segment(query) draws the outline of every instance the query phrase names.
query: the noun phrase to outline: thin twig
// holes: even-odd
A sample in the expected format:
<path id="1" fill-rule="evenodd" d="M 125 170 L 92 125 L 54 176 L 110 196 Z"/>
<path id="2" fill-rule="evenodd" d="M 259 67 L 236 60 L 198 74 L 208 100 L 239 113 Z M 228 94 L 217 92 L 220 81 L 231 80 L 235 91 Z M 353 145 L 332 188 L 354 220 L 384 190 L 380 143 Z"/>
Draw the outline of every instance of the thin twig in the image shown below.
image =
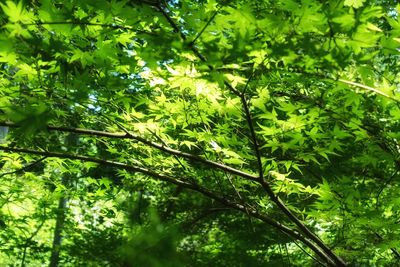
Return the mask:
<path id="1" fill-rule="evenodd" d="M 253 224 L 248 210 L 246 206 L 247 206 L 244 200 L 244 199 L 239 192 L 236 187 L 231 178 L 229 174 L 226 175 L 228 180 L 235 192 L 239 199 L 241 204 L 246 208 L 246 213 L 248 216 L 250 225 L 251 225 L 253 232 L 255 232 L 255 229 Z"/>
<path id="2" fill-rule="evenodd" d="M 218 13 L 221 7 L 219 7 L 213 14 L 206 23 L 203 27 L 197 34 L 193 40 L 191 41 L 189 45 L 194 45 L 198 38 L 202 35 L 205 30 L 214 19 Z"/>
<path id="3" fill-rule="evenodd" d="M 219 212 L 232 210 L 232 208 L 226 207 L 222 207 L 218 208 L 210 208 L 204 211 L 198 216 L 188 222 L 184 224 L 184 227 L 192 227 L 196 225 L 199 221 L 207 217 L 212 214 Z"/>
<path id="4" fill-rule="evenodd" d="M 47 158 L 45 157 L 43 157 L 19 169 L 9 172 L 2 173 L 0 174 L 0 178 L 5 177 L 3 176 L 14 174 L 28 170 L 36 165 L 45 159 Z"/>
<path id="5" fill-rule="evenodd" d="M 327 265 L 323 263 L 315 257 L 309 253 L 302 247 L 301 248 L 300 244 L 298 244 L 296 240 L 293 240 L 294 244 L 304 252 L 302 253 L 304 253 L 309 257 L 315 261 L 317 263 L 322 266 L 326 267 Z"/>
<path id="6" fill-rule="evenodd" d="M 21 267 L 24 267 L 25 265 L 25 261 L 27 252 L 28 244 L 38 233 L 43 226 L 45 222 L 45 220 L 42 220 L 42 221 L 37 228 L 32 234 L 30 237 L 26 239 L 24 247 L 23 254 L 21 262 Z"/>
<path id="7" fill-rule="evenodd" d="M 396 99 L 382 91 L 372 87 L 359 83 L 351 81 L 350 81 L 343 79 L 338 79 L 339 82 L 349 85 L 353 86 L 366 90 L 371 91 L 386 97 L 391 99 L 397 102 L 400 101 Z"/>
<path id="8" fill-rule="evenodd" d="M 136 29 L 134 27 L 130 26 L 126 26 L 114 24 L 93 23 L 88 22 L 72 21 L 51 21 L 47 22 L 47 21 L 43 22 L 37 21 L 39 22 L 31 23 L 23 23 L 20 25 L 25 26 L 29 26 L 50 25 L 66 25 L 87 26 L 97 26 L 105 28 L 110 28 L 115 30 L 118 29 L 128 31 L 133 31 L 137 33 L 155 35 L 154 33 L 147 31 Z"/>
<path id="9" fill-rule="evenodd" d="M 400 259 L 400 254 L 396 248 L 390 248 L 390 249 L 397 259 Z M 379 233 L 375 232 L 375 235 L 382 240 L 384 240 L 384 239 Z"/>
<path id="10" fill-rule="evenodd" d="M 395 176 L 399 171 L 398 167 L 395 171 L 389 178 L 382 186 L 378 192 L 376 198 L 376 206 L 378 206 L 379 200 L 379 198 L 381 194 L 387 186 L 388 186 Z"/>

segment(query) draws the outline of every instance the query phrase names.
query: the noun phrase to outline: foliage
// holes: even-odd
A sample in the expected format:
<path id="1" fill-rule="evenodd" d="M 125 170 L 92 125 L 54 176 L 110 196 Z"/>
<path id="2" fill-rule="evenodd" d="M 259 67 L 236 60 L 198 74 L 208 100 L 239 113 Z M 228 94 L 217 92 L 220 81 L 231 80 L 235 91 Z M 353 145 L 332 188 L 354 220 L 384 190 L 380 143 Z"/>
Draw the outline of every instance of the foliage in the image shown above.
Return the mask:
<path id="1" fill-rule="evenodd" d="M 329 1 L 303 0 L 256 1 L 184 0 L 163 1 L 81 0 L 62 1 L 36 0 L 32 1 L 5 1 L 1 3 L 0 68 L 0 146 L 1 151 L 0 216 L 0 266 L 169 266 L 399 266 L 399 172 L 400 106 L 398 68 L 400 33 L 399 6 L 390 1 L 338 0 Z"/>

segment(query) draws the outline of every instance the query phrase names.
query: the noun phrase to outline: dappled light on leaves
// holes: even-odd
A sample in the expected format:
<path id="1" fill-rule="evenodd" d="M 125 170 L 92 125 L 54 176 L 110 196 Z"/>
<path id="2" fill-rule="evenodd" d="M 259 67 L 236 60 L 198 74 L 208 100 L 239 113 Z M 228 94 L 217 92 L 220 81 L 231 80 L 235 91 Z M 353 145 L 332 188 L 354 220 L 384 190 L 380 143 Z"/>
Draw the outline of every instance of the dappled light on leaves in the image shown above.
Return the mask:
<path id="1" fill-rule="evenodd" d="M 391 1 L 338 0 L 332 1 L 303 0 L 223 1 L 216 0 L 188 1 L 136 1 L 104 0 L 95 1 L 7 0 L 0 3 L 0 226 L 0 266 L 370 266 L 398 266 L 400 258 L 399 229 L 400 106 L 399 85 L 400 6 Z"/>

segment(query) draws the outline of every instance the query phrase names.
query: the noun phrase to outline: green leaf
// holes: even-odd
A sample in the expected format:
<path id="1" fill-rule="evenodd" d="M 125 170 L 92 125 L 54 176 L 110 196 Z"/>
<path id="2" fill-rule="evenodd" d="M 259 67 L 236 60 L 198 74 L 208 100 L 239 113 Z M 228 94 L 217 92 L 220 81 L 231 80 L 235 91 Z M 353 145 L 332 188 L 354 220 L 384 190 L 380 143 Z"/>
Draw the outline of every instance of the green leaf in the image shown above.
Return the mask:
<path id="1" fill-rule="evenodd" d="M 366 0 L 345 0 L 344 3 L 345 6 L 349 6 L 351 7 L 358 8 L 362 7 L 365 1 Z"/>
<path id="2" fill-rule="evenodd" d="M 9 21 L 14 23 L 19 22 L 26 23 L 30 23 L 34 20 L 34 15 L 28 11 L 23 7 L 23 2 L 21 1 L 16 4 L 15 2 L 11 1 L 6 1 L 5 4 L 1 3 L 0 4 L 1 8 L 2 8 L 4 13 L 8 16 Z"/>

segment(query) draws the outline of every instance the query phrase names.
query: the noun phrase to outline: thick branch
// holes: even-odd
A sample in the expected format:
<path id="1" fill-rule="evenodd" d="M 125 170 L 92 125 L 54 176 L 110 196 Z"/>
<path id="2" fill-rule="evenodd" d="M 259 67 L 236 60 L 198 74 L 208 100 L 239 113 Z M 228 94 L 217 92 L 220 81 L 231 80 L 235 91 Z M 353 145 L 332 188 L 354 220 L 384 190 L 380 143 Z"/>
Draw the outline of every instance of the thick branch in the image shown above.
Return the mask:
<path id="1" fill-rule="evenodd" d="M 77 160 L 88 162 L 92 162 L 97 163 L 101 165 L 106 165 L 114 167 L 121 169 L 125 169 L 129 171 L 137 172 L 145 174 L 163 181 L 169 182 L 178 185 L 182 185 L 186 187 L 191 187 L 194 185 L 189 183 L 176 179 L 160 174 L 143 167 L 135 166 L 130 165 L 114 161 L 90 157 L 79 155 L 60 153 L 61 152 L 40 151 L 31 149 L 0 146 L 0 150 L 8 152 L 15 152 L 31 154 L 37 155 L 41 155 L 47 157 L 52 157 L 68 159 Z"/>
<path id="2" fill-rule="evenodd" d="M 189 183 L 181 179 L 174 178 L 166 175 L 155 172 L 147 168 L 135 166 L 113 161 L 85 156 L 46 151 L 40 151 L 23 148 L 17 148 L 4 146 L 0 146 L 0 150 L 8 152 L 14 152 L 31 154 L 44 156 L 47 157 L 53 157 L 67 159 L 77 160 L 96 163 L 130 171 L 141 173 L 158 180 L 168 182 L 200 193 L 205 196 L 215 200 L 224 205 L 248 214 L 253 217 L 259 219 L 265 223 L 274 227 L 286 234 L 302 242 L 311 249 L 319 256 L 327 261 L 330 266 L 336 266 L 323 251 L 320 250 L 316 245 L 296 231 L 260 213 L 256 210 L 237 203 L 235 203 L 224 197 L 219 196 L 213 192 L 199 185 L 193 183 Z"/>
<path id="3" fill-rule="evenodd" d="M 257 161 L 259 178 L 260 178 L 259 182 L 266 192 L 270 198 L 289 219 L 296 224 L 301 231 L 309 238 L 315 242 L 336 264 L 338 266 L 346 266 L 346 263 L 338 256 L 316 235 L 299 219 L 297 217 L 282 201 L 274 192 L 268 181 L 264 178 L 262 162 L 261 154 L 256 134 L 253 123 L 253 121 L 246 99 L 244 95 L 241 95 L 241 99 L 246 118 L 249 128 Z"/>
<path id="4" fill-rule="evenodd" d="M 305 235 L 316 243 L 328 256 L 324 258 L 330 265 L 333 260 L 335 266 L 347 266 L 345 262 L 338 256 L 324 243 L 302 222 L 298 219 L 280 199 L 276 196 L 268 182 L 264 179 L 263 174 L 263 170 L 260 149 L 257 140 L 250 111 L 244 95 L 242 94 L 225 80 L 224 83 L 233 93 L 240 97 L 245 112 L 245 116 L 249 127 L 257 162 L 259 175 L 258 181 L 262 186 L 265 190 L 272 201 L 287 215 L 290 220 L 294 222 Z M 183 41 L 186 41 L 187 39 L 185 35 L 165 10 L 163 7 L 159 7 L 160 11 L 177 33 L 179 33 Z M 196 47 L 190 46 L 191 50 L 196 54 L 201 61 L 206 62 L 206 58 L 198 51 Z M 212 65 L 208 67 L 212 69 Z"/>
<path id="5" fill-rule="evenodd" d="M 93 136 L 98 136 L 111 138 L 124 139 L 132 139 L 149 146 L 160 150 L 167 153 L 185 158 L 193 162 L 200 162 L 208 166 L 216 168 L 247 179 L 255 181 L 258 180 L 258 177 L 223 164 L 202 158 L 202 157 L 171 148 L 162 144 L 151 141 L 132 133 L 114 133 L 94 130 L 78 128 L 74 128 L 51 126 L 47 126 L 47 130 L 52 131 L 56 131 L 74 133 Z M 0 126 L 19 127 L 18 125 L 10 122 L 0 122 Z"/>

